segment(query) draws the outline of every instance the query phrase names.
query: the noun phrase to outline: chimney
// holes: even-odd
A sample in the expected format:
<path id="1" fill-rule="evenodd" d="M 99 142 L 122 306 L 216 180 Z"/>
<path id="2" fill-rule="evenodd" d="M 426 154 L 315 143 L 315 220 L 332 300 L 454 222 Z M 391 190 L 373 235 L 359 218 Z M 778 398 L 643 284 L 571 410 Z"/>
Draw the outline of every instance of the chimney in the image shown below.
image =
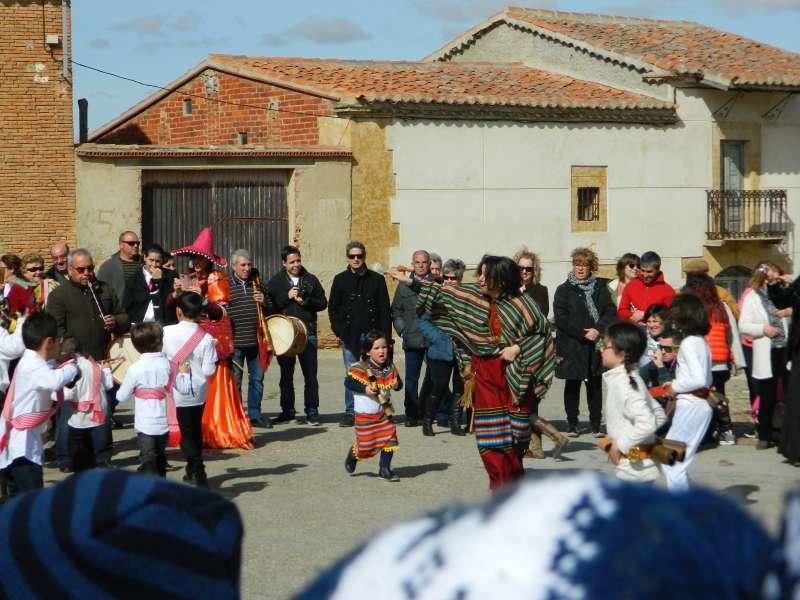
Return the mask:
<path id="1" fill-rule="evenodd" d="M 82 144 L 87 142 L 88 138 L 88 101 L 84 98 L 78 99 L 79 123 L 79 143 Z"/>

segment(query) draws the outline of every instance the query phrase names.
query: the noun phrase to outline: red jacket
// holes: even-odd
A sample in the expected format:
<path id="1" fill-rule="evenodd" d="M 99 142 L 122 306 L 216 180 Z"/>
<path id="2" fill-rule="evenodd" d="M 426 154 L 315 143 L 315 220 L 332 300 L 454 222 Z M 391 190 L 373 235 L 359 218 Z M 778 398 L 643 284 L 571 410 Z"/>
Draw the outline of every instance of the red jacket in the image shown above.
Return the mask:
<path id="1" fill-rule="evenodd" d="M 628 319 L 632 316 L 634 310 L 646 311 L 649 307 L 655 304 L 661 304 L 667 307 L 671 306 L 675 293 L 674 289 L 664 281 L 663 272 L 659 272 L 656 278 L 651 284 L 646 285 L 642 276 L 626 285 L 617 311 L 619 318 Z"/>

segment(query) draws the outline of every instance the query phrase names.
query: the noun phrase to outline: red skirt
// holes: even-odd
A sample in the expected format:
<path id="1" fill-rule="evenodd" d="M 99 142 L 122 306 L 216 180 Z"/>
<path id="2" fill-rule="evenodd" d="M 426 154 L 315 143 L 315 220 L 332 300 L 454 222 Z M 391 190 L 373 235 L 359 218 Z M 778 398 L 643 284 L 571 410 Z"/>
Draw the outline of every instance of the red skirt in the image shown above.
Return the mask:
<path id="1" fill-rule="evenodd" d="M 354 454 L 359 460 L 373 457 L 381 451 L 393 452 L 399 449 L 395 424 L 382 412 L 374 414 L 356 413 L 354 422 L 356 437 L 354 448 Z"/>

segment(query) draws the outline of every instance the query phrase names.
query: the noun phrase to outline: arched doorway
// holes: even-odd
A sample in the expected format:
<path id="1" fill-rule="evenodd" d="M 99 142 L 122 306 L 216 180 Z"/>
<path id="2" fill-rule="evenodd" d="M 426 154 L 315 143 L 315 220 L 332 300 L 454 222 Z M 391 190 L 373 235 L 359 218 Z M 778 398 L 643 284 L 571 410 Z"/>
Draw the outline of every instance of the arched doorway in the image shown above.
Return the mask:
<path id="1" fill-rule="evenodd" d="M 748 282 L 752 274 L 752 269 L 739 265 L 726 268 L 719 272 L 715 278 L 716 284 L 728 290 L 734 298 L 738 301 Z"/>

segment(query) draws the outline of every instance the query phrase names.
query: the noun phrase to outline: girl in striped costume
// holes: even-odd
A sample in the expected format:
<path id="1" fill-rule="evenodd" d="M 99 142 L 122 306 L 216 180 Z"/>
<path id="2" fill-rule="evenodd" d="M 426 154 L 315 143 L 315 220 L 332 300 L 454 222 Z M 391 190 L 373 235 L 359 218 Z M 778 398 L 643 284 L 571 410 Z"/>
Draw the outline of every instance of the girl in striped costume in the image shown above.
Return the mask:
<path id="1" fill-rule="evenodd" d="M 353 474 L 358 460 L 370 458 L 380 453 L 379 476 L 387 481 L 400 480 L 390 468 L 393 453 L 399 448 L 396 432 L 396 427 L 392 419 L 393 410 L 390 399 L 390 392 L 400 390 L 402 386 L 402 381 L 396 368 L 389 359 L 389 347 L 384 333 L 373 329 L 366 335 L 362 348 L 361 361 L 351 365 L 345 379 L 345 387 L 353 392 L 354 396 L 356 441 L 348 451 L 345 466 L 348 473 Z"/>

